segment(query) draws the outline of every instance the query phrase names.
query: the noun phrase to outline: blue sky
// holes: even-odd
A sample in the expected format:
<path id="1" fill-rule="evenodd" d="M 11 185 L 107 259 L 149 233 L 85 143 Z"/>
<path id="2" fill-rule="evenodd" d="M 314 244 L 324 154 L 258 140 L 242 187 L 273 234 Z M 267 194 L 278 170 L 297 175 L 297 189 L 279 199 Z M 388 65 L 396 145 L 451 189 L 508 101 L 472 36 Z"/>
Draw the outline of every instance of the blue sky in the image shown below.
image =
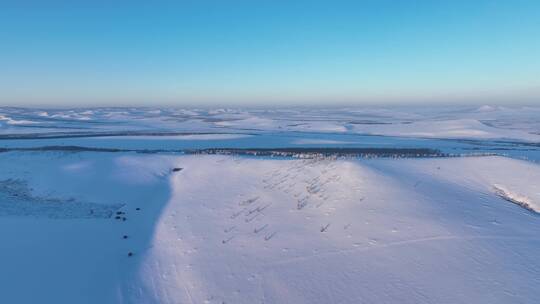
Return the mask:
<path id="1" fill-rule="evenodd" d="M 128 1 L 12 1 L 0 1 L 0 105 L 146 105 L 307 104 L 466 103 L 497 103 L 501 102 L 540 103 L 540 0 L 481 1 L 387 1 L 383 0 L 363 1 L 199 1 L 146 2 Z"/>

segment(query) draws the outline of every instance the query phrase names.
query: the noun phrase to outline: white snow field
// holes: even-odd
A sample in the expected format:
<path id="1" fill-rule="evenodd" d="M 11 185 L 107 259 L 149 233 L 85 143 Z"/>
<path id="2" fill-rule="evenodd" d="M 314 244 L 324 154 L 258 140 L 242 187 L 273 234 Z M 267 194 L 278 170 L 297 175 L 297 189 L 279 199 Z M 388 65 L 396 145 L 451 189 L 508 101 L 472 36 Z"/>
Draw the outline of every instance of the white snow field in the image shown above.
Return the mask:
<path id="1" fill-rule="evenodd" d="M 143 154 L 120 152 L 11 151 L 0 154 L 0 303 L 359 303 L 540 303 L 540 217 L 537 212 L 540 201 L 540 166 L 536 163 L 502 157 L 478 157 L 411 159 L 344 159 L 326 158 L 298 159 L 203 155 Z M 526 200 L 529 210 L 517 203 Z"/>
<path id="2" fill-rule="evenodd" d="M 310 303 L 540 303 L 540 107 L 466 106 L 431 108 L 223 109 L 109 108 L 39 109 L 0 107 L 0 303 L 168 303 Z"/>
<path id="3" fill-rule="evenodd" d="M 430 138 L 473 139 L 507 139 L 534 142 L 540 142 L 540 107 L 524 106 L 492 106 L 486 105 L 479 107 L 456 106 L 450 107 L 384 107 L 311 109 L 307 108 L 273 109 L 187 109 L 165 108 L 113 108 L 35 109 L 0 107 L 0 135 L 29 134 L 41 134 L 51 132 L 116 132 L 129 131 L 133 132 L 164 131 L 228 132 L 265 131 L 312 132 L 346 134 L 360 134 Z"/>

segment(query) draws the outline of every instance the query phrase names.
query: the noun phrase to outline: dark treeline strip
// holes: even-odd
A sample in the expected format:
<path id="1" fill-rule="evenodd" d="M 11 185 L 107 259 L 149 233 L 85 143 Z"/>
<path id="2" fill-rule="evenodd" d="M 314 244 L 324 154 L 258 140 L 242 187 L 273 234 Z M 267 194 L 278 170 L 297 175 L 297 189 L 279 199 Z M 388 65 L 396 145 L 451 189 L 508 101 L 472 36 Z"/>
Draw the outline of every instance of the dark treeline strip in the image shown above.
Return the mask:
<path id="1" fill-rule="evenodd" d="M 326 157 L 330 156 L 343 157 L 449 157 L 450 155 L 435 149 L 425 148 L 337 148 L 333 147 L 311 148 L 306 148 L 293 147 L 289 148 L 258 148 L 248 149 L 226 148 L 215 148 L 187 151 L 185 152 L 196 154 L 226 154 L 243 155 L 266 156 L 283 156 L 287 157 L 310 156 L 322 156 Z"/>
<path id="2" fill-rule="evenodd" d="M 64 152 L 68 153 L 89 152 L 106 152 L 110 153 L 123 152 L 153 154 L 162 153 L 209 155 L 217 154 L 226 155 L 273 157 L 308 158 L 323 157 L 371 158 L 421 158 L 444 157 L 477 156 L 484 156 L 499 155 L 496 153 L 484 153 L 454 154 L 444 153 L 436 149 L 422 148 L 319 148 L 254 148 L 250 149 L 234 148 L 183 149 L 128 149 L 73 146 L 43 146 L 37 147 L 0 148 L 0 153 L 17 151 L 24 152 Z"/>

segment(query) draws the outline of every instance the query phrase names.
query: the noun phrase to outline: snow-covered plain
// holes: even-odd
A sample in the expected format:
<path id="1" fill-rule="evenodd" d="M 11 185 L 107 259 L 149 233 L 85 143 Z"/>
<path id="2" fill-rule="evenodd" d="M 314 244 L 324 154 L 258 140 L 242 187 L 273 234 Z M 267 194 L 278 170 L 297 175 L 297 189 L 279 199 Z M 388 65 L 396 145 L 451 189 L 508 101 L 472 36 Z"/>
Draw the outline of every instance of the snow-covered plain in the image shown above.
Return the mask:
<path id="1" fill-rule="evenodd" d="M 241 121 L 255 115 L 248 111 L 214 110 L 194 110 L 140 109 L 43 110 L 9 109 L 1 114 L 17 121 L 41 119 L 63 130 L 7 123 L 2 132 L 0 163 L 0 302 L 7 303 L 535 303 L 540 302 L 540 183 L 540 164 L 518 158 L 539 159 L 534 140 L 535 124 L 524 111 L 486 107 L 453 114 L 456 120 L 495 117 L 490 124 L 509 131 L 498 140 L 478 142 L 419 140 L 379 137 L 360 137 L 335 133 L 322 136 L 313 131 L 265 129 L 270 125 L 290 124 L 294 116 L 300 129 L 304 122 L 298 116 L 325 123 L 325 131 L 338 117 L 361 120 L 379 115 L 377 122 L 418 119 L 422 124 L 451 115 L 446 112 L 417 113 L 376 110 L 302 113 L 290 110 L 260 112 L 261 119 L 252 119 L 251 131 L 242 133 Z M 499 156 L 476 156 L 475 149 L 466 157 L 430 158 L 356 158 L 312 157 L 307 159 L 185 154 L 180 151 L 148 152 L 139 148 L 253 147 L 270 144 L 274 146 L 391 147 L 421 147 L 468 150 L 467 143 L 490 152 L 504 144 Z M 194 123 L 172 122 L 170 117 L 204 117 Z M 104 136 L 77 137 L 83 127 Z M 512 124 L 510 118 L 517 111 L 523 119 Z M 208 124 L 227 121 L 218 125 L 219 132 Z M 108 149 L 75 149 L 71 146 Z M 26 139 L 9 137 L 30 134 Z M 34 147 L 27 151 L 16 147 Z"/>
<path id="2" fill-rule="evenodd" d="M 211 132 L 270 131 L 339 133 L 434 138 L 473 139 L 507 139 L 537 142 L 540 140 L 540 107 L 522 106 L 507 107 L 486 105 L 478 107 L 401 107 L 308 109 L 304 108 L 276 109 L 221 109 L 127 108 L 53 109 L 35 109 L 0 107 L 0 134 L 25 134 L 55 132 L 82 133 L 106 131 L 113 132 L 131 131 L 146 132 L 180 131 Z"/>

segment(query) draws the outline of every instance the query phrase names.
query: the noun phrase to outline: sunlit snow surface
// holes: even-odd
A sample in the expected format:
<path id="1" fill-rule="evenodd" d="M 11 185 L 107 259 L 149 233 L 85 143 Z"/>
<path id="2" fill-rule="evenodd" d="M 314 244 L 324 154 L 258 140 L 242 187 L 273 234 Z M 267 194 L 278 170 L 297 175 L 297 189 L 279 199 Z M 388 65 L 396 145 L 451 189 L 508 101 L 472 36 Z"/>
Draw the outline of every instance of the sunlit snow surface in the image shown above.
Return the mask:
<path id="1" fill-rule="evenodd" d="M 0 129 L 2 134 L 23 133 L 72 132 L 135 131 L 185 131 L 207 132 L 272 131 L 293 131 L 388 135 L 436 138 L 504 138 L 509 139 L 536 140 L 540 138 L 540 123 L 537 118 L 540 113 L 540 107 L 519 107 L 483 106 L 481 107 L 450 107 L 428 108 L 424 107 L 380 108 L 307 109 L 303 108 L 281 109 L 204 109 L 101 108 L 81 109 L 46 109 L 0 108 Z"/>
<path id="2" fill-rule="evenodd" d="M 472 108 L 258 109 L 156 109 L 142 108 L 42 109 L 0 108 L 0 302 L 4 303 L 540 303 L 540 214 L 540 108 L 485 106 Z M 312 148 L 435 149 L 448 157 L 410 158 L 317 157 L 308 155 L 303 158 L 234 155 L 198 155 L 194 151 L 213 148 L 256 149 Z"/>

